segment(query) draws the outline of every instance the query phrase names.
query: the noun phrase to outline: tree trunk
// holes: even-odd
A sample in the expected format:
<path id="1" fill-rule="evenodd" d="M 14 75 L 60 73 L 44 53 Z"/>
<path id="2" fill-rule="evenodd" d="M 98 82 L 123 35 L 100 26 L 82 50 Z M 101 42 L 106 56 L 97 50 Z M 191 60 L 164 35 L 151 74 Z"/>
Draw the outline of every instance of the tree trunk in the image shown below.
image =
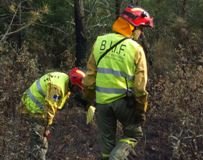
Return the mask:
<path id="1" fill-rule="evenodd" d="M 181 11 L 181 16 L 184 17 L 185 17 L 186 9 L 187 0 L 183 0 L 182 2 Z"/>
<path id="2" fill-rule="evenodd" d="M 115 10 L 116 18 L 118 18 L 120 14 L 120 10 L 121 2 L 120 0 L 115 0 L 115 6 L 116 12 Z"/>
<path id="3" fill-rule="evenodd" d="M 75 65 L 79 67 L 81 67 L 85 65 L 85 61 L 87 48 L 87 42 L 85 34 L 85 29 L 83 21 L 84 15 L 84 11 L 83 0 L 74 0 L 74 4 L 75 20 L 75 25 L 76 41 L 76 60 Z"/>

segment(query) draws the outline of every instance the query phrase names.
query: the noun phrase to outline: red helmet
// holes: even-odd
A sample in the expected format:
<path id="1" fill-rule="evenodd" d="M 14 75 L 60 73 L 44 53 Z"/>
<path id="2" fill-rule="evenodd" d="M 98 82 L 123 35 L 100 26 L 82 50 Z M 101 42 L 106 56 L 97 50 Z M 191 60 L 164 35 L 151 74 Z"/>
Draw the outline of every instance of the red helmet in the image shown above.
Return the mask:
<path id="1" fill-rule="evenodd" d="M 137 8 L 132 6 L 129 6 L 125 8 L 123 12 L 120 16 L 126 20 L 134 26 L 137 27 L 139 26 L 152 27 L 154 26 L 153 22 L 153 18 L 149 16 L 149 13 L 145 11 L 145 10 L 141 8 Z"/>
<path id="2" fill-rule="evenodd" d="M 78 67 L 74 67 L 74 68 L 70 70 L 68 74 L 70 79 L 71 84 L 74 85 L 78 86 L 80 89 L 83 89 L 82 80 L 85 76 L 85 73 L 77 68 Z"/>

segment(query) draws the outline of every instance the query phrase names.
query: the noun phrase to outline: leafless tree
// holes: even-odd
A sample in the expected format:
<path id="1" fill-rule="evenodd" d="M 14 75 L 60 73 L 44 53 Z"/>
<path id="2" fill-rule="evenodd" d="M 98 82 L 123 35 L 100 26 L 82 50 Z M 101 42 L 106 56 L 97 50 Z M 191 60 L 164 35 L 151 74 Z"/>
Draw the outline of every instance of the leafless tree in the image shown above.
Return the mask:
<path id="1" fill-rule="evenodd" d="M 83 0 L 74 0 L 74 5 L 75 21 L 75 25 L 76 41 L 76 60 L 75 65 L 78 66 L 82 66 L 83 64 L 83 62 L 86 56 L 87 44 L 87 42 L 85 34 L 85 27 L 83 22 L 84 20 L 84 7 Z"/>

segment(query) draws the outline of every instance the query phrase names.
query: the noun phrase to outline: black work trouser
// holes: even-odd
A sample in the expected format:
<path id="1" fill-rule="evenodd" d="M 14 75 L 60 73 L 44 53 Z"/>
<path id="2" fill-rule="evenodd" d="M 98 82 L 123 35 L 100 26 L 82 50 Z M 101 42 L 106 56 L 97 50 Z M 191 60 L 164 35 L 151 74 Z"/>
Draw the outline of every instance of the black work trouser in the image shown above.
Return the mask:
<path id="1" fill-rule="evenodd" d="M 136 111 L 136 107 L 133 106 L 129 107 L 126 99 L 122 97 L 122 99 L 112 102 L 114 103 L 106 104 L 97 104 L 96 107 L 96 119 L 99 131 L 100 142 L 101 146 L 101 150 L 102 154 L 107 155 L 109 155 L 116 145 L 116 136 L 117 124 L 117 120 L 122 124 L 123 128 L 123 132 L 124 134 L 122 138 L 128 138 L 133 139 L 137 141 L 139 141 L 143 135 L 143 133 L 141 127 L 143 120 L 144 119 L 140 118 L 144 116 L 139 114 L 142 114 Z"/>

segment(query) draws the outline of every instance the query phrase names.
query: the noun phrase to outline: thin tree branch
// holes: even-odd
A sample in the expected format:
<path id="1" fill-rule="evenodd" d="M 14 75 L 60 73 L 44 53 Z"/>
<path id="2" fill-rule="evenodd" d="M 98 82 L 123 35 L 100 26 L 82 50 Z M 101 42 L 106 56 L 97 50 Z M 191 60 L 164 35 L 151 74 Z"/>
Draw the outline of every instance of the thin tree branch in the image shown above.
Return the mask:
<path id="1" fill-rule="evenodd" d="M 69 36 L 66 32 L 59 28 L 52 26 L 43 24 L 35 23 L 33 24 L 44 27 L 53 29 L 65 34 L 67 36 Z"/>
<path id="2" fill-rule="evenodd" d="M 17 33 L 23 30 L 23 29 L 28 28 L 30 25 L 32 25 L 33 23 L 28 23 L 28 24 L 12 32 L 7 33 L 3 35 L 2 39 L 1 40 L 0 42 L 4 40 L 3 37 L 5 38 L 5 36 L 9 36 L 13 34 Z M 1 36 L 0 37 L 1 37 Z M 3 40 L 2 39 L 3 39 Z"/>
<path id="3" fill-rule="evenodd" d="M 14 18 L 15 18 L 17 14 L 18 8 L 17 8 L 15 12 L 9 25 L 7 30 L 3 36 L 2 37 L 0 41 L 1 42 L 5 39 L 8 34 L 9 30 L 10 31 L 12 23 L 13 25 Z"/>
<path id="4" fill-rule="evenodd" d="M 13 23 L 15 17 L 16 17 L 18 10 L 23 2 L 26 2 L 26 0 L 25 0 L 23 1 L 22 1 L 18 4 L 17 9 L 16 9 L 11 21 L 9 25 L 7 30 L 3 36 L 0 36 L 1 37 L 2 37 L 0 41 L 1 42 L 7 37 L 5 36 L 11 35 L 11 34 L 19 32 L 20 29 L 21 31 L 21 27 L 19 30 L 12 32 L 9 33 L 10 30 Z M 24 27 L 23 28 L 24 30 Z"/>
<path id="5" fill-rule="evenodd" d="M 59 28 L 58 28 L 51 26 L 37 23 L 31 22 L 33 23 L 28 23 L 28 24 L 12 32 L 7 33 L 2 36 L 9 36 L 13 34 L 17 33 L 23 30 L 24 29 L 28 28 L 29 26 L 34 24 L 35 25 L 41 26 L 44 27 L 53 29 L 62 33 L 66 35 L 67 36 L 69 36 L 67 33 Z M 1 35 L 0 37 L 2 37 Z"/>

